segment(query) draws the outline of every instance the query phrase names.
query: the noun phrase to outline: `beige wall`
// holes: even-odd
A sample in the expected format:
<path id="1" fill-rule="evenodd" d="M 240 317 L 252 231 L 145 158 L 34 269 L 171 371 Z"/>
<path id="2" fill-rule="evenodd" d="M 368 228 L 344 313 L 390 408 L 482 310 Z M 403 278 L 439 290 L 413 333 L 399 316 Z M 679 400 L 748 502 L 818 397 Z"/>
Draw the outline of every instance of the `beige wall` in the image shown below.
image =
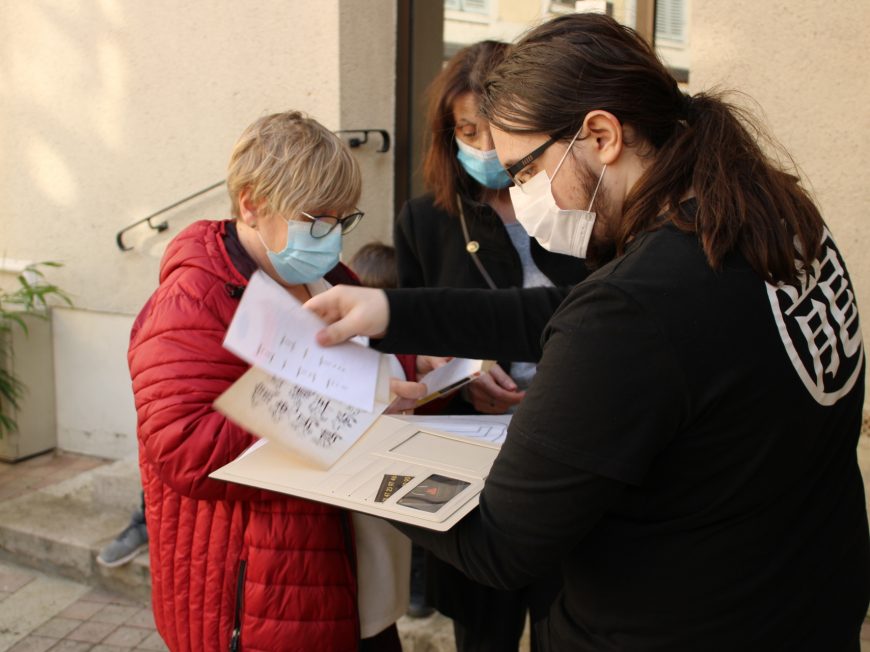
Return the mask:
<path id="1" fill-rule="evenodd" d="M 870 219 L 870 187 L 865 181 L 870 169 L 870 50 L 867 46 L 867 28 L 870 24 L 870 4 L 865 0 L 822 3 L 811 0 L 766 1 L 748 0 L 691 0 L 691 61 L 690 88 L 694 92 L 719 84 L 744 91 L 762 105 L 769 127 L 797 161 L 815 194 L 833 234 L 847 261 L 863 315 L 864 342 L 870 342 Z"/>
<path id="2" fill-rule="evenodd" d="M 388 130 L 393 140 L 389 153 L 376 153 L 381 144 L 379 135 L 371 135 L 369 143 L 354 150 L 362 168 L 364 183 L 360 207 L 366 212 L 366 216 L 357 228 L 345 238 L 343 255 L 346 260 L 361 246 L 372 239 L 390 243 L 392 239 L 394 181 L 393 171 L 395 144 L 393 129 L 395 123 L 396 47 L 396 14 L 394 0 L 340 0 L 338 39 L 339 47 L 338 73 L 339 77 L 338 116 L 342 129 L 371 128 Z"/>
<path id="3" fill-rule="evenodd" d="M 231 144 L 244 126 L 262 114 L 293 107 L 307 111 L 333 129 L 372 119 L 365 113 L 374 109 L 379 122 L 391 120 L 392 68 L 390 56 L 393 33 L 390 10 L 380 34 L 369 23 L 372 5 L 392 6 L 388 3 L 345 2 L 341 21 L 353 14 L 377 64 L 387 63 L 386 82 L 378 89 L 382 74 L 366 74 L 363 81 L 374 86 L 373 103 L 356 90 L 350 96 L 341 94 L 339 0 L 311 3 L 300 0 L 249 4 L 197 0 L 183 3 L 159 1 L 145 3 L 107 0 L 101 2 L 3 3 L 0 14 L 3 53 L 0 59 L 0 152 L 0 188 L 5 199 L 0 214 L 4 249 L 16 258 L 31 260 L 49 258 L 65 262 L 60 278 L 82 308 L 131 313 L 137 311 L 156 283 L 157 262 L 166 242 L 193 218 L 225 216 L 227 206 L 221 189 L 171 216 L 169 232 L 155 236 L 145 227 L 127 236 L 137 250 L 122 255 L 114 245 L 114 234 L 120 228 L 223 177 Z"/>
<path id="4" fill-rule="evenodd" d="M 262 114 L 292 108 L 303 109 L 332 129 L 394 127 L 395 7 L 393 0 L 266 0 L 259 2 L 84 0 L 77 2 L 16 2 L 0 1 L 0 194 L 0 259 L 62 261 L 65 267 L 49 276 L 74 296 L 75 311 L 56 311 L 55 349 L 59 431 L 65 449 L 118 457 L 136 451 L 124 352 L 130 321 L 156 286 L 159 259 L 168 241 L 194 219 L 228 217 L 228 203 L 221 188 L 166 216 L 171 228 L 160 235 L 143 226 L 126 235 L 134 250 L 123 254 L 115 246 L 115 233 L 125 226 L 224 177 L 230 147 L 243 128 Z M 365 173 L 361 207 L 369 216 L 347 244 L 351 251 L 369 238 L 388 239 L 392 215 L 392 154 L 374 154 L 378 141 L 355 150 Z"/>

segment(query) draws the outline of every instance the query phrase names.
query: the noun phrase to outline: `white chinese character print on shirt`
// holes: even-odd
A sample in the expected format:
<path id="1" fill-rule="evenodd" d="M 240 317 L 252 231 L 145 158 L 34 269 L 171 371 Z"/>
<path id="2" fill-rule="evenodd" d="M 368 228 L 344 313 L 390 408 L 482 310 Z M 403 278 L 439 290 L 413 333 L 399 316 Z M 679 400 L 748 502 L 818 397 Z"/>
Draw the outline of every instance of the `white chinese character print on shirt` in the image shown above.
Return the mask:
<path id="1" fill-rule="evenodd" d="M 815 400 L 822 405 L 832 405 L 853 387 L 861 372 L 864 354 L 855 296 L 842 259 L 829 232 L 825 229 L 820 257 L 802 272 L 799 286 L 767 284 L 767 290 L 774 316 L 782 341 L 799 377 Z"/>

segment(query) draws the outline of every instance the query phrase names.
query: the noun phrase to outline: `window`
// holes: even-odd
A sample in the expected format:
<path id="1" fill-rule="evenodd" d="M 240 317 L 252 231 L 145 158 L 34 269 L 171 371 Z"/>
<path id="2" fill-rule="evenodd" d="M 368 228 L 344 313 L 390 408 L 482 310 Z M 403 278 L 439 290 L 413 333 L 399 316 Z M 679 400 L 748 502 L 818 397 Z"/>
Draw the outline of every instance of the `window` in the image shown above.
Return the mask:
<path id="1" fill-rule="evenodd" d="M 486 15 L 490 15 L 490 0 L 444 0 L 444 6 L 445 10 L 479 14 Z"/>
<path id="2" fill-rule="evenodd" d="M 656 0 L 655 33 L 656 42 L 663 40 L 679 43 L 686 43 L 686 27 L 685 0 Z"/>
<path id="3" fill-rule="evenodd" d="M 554 14 L 575 13 L 573 12 L 585 13 L 589 12 L 594 13 L 599 13 L 613 16 L 614 9 L 613 2 L 606 0 L 575 0 L 552 0 L 549 4 L 549 9 L 550 13 Z"/>

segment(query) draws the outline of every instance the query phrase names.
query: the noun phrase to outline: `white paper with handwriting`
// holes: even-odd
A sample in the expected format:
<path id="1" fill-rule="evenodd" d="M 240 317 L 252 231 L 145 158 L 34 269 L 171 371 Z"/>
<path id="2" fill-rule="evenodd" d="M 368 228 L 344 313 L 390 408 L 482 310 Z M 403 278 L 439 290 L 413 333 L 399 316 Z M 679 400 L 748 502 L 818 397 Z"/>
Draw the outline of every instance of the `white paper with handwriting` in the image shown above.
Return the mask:
<path id="1" fill-rule="evenodd" d="M 389 376 L 402 376 L 402 369 L 395 357 L 383 355 L 374 411 L 365 411 L 269 374 L 262 369 L 252 367 L 214 402 L 215 408 L 237 424 L 254 434 L 279 444 L 321 468 L 329 468 L 361 437 L 388 406 L 392 398 L 389 393 Z"/>
<path id="2" fill-rule="evenodd" d="M 378 352 L 356 342 L 349 342 L 326 348 L 316 344 L 315 335 L 324 325 L 315 314 L 309 311 L 282 287 L 263 272 L 257 271 L 252 276 L 224 339 L 224 346 L 244 360 L 276 377 L 367 412 L 373 411 L 380 356 Z"/>

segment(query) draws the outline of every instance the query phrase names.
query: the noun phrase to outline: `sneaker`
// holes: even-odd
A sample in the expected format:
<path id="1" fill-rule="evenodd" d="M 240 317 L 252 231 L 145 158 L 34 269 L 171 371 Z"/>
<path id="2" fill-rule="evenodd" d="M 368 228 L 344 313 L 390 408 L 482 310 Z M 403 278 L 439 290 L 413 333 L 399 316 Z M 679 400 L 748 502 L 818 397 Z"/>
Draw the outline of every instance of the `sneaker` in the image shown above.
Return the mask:
<path id="1" fill-rule="evenodd" d="M 129 562 L 143 549 L 148 545 L 148 536 L 145 523 L 138 520 L 134 517 L 133 521 L 111 542 L 101 550 L 96 559 L 100 565 L 112 568 L 120 566 Z"/>

